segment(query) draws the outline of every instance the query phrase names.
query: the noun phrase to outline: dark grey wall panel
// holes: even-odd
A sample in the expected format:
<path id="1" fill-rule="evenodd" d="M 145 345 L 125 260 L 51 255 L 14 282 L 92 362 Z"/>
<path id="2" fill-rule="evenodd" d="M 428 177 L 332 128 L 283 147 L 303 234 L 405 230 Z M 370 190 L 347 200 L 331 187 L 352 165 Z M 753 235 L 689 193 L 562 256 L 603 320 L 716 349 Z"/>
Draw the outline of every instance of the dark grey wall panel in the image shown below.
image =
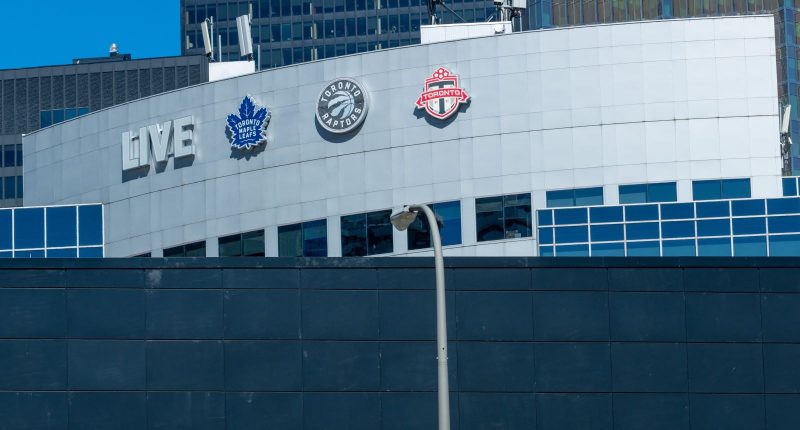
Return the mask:
<path id="1" fill-rule="evenodd" d="M 0 429 L 328 429 L 431 429 L 437 426 L 437 373 L 433 271 L 430 259 L 180 259 L 0 261 Z M 448 361 L 453 429 L 619 430 L 800 429 L 800 319 L 797 259 L 606 259 L 466 258 L 447 260 Z"/>

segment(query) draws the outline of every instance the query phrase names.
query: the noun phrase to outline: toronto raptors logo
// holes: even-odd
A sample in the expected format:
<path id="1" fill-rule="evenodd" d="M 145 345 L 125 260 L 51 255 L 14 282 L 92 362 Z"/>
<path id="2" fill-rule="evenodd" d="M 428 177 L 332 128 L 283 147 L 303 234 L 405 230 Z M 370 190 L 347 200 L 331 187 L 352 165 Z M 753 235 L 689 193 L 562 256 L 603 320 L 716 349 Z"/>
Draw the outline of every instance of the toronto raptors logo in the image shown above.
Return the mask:
<path id="1" fill-rule="evenodd" d="M 331 82 L 323 89 L 318 98 L 316 117 L 320 125 L 329 132 L 340 134 L 350 132 L 362 124 L 367 114 L 368 100 L 366 92 L 358 81 L 348 78 L 340 78 Z"/>
<path id="2" fill-rule="evenodd" d="M 459 79 L 457 75 L 451 74 L 446 68 L 439 68 L 434 72 L 432 76 L 426 79 L 424 92 L 420 95 L 416 102 L 417 108 L 424 109 L 433 117 L 443 120 L 448 118 L 454 114 L 458 109 L 461 103 L 465 103 L 469 100 L 469 96 L 464 89 L 459 87 Z"/>

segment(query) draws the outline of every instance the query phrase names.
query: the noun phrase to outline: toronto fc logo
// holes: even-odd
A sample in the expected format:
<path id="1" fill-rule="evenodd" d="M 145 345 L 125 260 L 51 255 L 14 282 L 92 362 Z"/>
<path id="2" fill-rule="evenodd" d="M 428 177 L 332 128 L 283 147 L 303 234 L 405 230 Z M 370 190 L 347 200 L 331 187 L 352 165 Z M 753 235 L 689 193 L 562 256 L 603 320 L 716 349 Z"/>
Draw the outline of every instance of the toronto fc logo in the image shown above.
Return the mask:
<path id="1" fill-rule="evenodd" d="M 424 109 L 433 117 L 443 120 L 448 118 L 454 114 L 458 109 L 461 103 L 465 103 L 469 100 L 469 96 L 464 89 L 459 87 L 459 79 L 457 75 L 451 74 L 446 68 L 439 68 L 434 72 L 432 76 L 426 79 L 424 92 L 420 95 L 416 102 L 417 108 Z"/>

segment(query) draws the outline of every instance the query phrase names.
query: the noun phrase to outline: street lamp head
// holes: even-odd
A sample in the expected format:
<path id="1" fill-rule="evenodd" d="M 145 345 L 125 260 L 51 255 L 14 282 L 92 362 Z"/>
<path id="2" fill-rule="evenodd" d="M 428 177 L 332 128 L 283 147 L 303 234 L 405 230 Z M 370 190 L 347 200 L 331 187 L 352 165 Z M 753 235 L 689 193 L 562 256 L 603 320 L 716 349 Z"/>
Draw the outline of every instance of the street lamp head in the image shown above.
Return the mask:
<path id="1" fill-rule="evenodd" d="M 404 231 L 415 221 L 417 217 L 417 211 L 412 211 L 406 206 L 402 211 L 392 215 L 390 218 L 391 223 L 396 229 L 400 231 Z"/>

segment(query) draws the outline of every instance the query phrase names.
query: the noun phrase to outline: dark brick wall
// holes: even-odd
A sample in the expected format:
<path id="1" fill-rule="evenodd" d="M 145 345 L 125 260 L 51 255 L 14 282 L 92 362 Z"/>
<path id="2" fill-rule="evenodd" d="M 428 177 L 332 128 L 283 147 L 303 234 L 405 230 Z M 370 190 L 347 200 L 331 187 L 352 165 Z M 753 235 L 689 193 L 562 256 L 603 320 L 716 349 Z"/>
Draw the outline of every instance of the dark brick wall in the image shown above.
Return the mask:
<path id="1" fill-rule="evenodd" d="M 0 429 L 309 429 L 436 429 L 435 306 L 431 260 L 398 258 L 393 259 L 342 259 L 56 260 L 0 262 Z M 800 259 L 602 259 L 469 258 L 447 260 L 452 429 L 519 429 L 778 430 L 800 429 Z"/>

